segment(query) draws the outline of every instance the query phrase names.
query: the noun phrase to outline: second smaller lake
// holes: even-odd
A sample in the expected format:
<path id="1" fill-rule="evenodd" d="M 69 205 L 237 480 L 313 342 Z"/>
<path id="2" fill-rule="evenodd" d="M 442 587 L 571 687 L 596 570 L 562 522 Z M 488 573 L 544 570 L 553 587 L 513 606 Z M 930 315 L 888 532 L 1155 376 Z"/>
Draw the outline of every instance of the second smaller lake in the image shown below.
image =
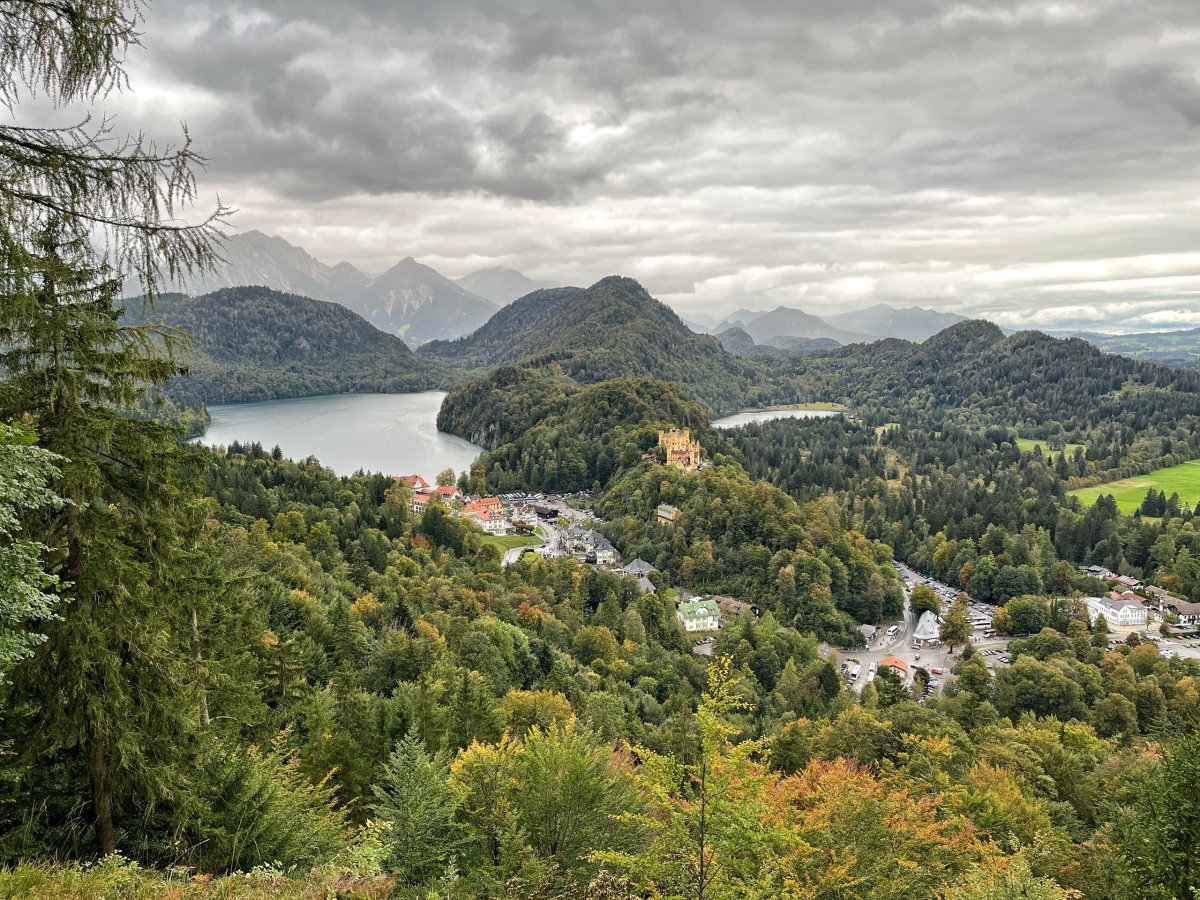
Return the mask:
<path id="1" fill-rule="evenodd" d="M 787 418 L 822 418 L 841 414 L 842 410 L 832 409 L 798 408 L 785 408 L 781 409 L 769 409 L 745 410 L 712 422 L 713 427 L 725 429 L 740 427 L 748 424 Z"/>

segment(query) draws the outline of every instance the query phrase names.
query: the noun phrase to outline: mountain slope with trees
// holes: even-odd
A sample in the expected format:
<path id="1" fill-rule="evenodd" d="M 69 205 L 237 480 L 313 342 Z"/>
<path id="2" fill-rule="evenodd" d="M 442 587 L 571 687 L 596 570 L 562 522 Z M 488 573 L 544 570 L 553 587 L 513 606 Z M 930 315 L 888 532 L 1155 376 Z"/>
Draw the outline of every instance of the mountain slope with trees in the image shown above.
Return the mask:
<path id="1" fill-rule="evenodd" d="M 756 367 L 727 353 L 714 337 L 692 333 L 671 309 L 652 297 L 633 279 L 612 276 L 585 289 L 565 288 L 536 292 L 508 306 L 475 334 L 451 343 L 436 342 L 422 349 L 421 355 L 467 366 L 514 364 L 522 368 L 551 370 L 581 385 L 625 377 L 640 377 L 674 382 L 711 413 L 721 414 L 742 408 L 761 379 Z"/>
<path id="2" fill-rule="evenodd" d="M 1083 340 L 1054 338 L 1032 330 L 1006 337 L 997 326 L 980 320 L 956 324 L 919 344 L 894 339 L 804 357 L 773 360 L 772 371 L 779 381 L 800 394 L 847 402 L 865 414 L 878 414 L 883 422 L 908 414 L 928 415 L 933 420 L 1011 426 L 1027 437 L 1050 437 L 1117 423 L 1138 429 L 1200 413 L 1200 374 L 1104 353 Z"/>
<path id="3" fill-rule="evenodd" d="M 259 287 L 226 288 L 197 298 L 178 294 L 163 295 L 149 308 L 137 300 L 127 300 L 123 320 L 130 325 L 151 325 L 180 332 L 189 340 L 179 359 L 188 371 L 165 384 L 166 395 L 179 402 L 212 404 L 350 392 L 406 392 L 447 386 L 453 379 L 446 366 L 414 354 L 399 338 L 384 333 L 341 305 Z"/>

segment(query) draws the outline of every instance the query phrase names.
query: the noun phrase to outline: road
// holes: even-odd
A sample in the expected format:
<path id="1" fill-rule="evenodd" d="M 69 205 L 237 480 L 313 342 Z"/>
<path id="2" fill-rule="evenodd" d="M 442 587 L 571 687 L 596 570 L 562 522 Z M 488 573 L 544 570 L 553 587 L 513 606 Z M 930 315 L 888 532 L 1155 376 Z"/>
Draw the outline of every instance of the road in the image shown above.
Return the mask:
<path id="1" fill-rule="evenodd" d="M 516 562 L 527 551 L 538 551 L 544 548 L 554 548 L 557 544 L 562 530 L 556 523 L 543 521 L 537 525 L 537 531 L 542 538 L 542 543 L 538 544 L 512 548 L 506 551 L 502 559 L 502 565 L 507 566 Z"/>

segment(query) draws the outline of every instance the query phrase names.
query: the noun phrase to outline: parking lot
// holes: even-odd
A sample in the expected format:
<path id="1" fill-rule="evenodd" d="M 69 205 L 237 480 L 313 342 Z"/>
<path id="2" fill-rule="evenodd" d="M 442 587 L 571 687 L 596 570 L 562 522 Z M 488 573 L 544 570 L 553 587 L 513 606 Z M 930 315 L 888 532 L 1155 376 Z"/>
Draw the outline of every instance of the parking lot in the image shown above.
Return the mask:
<path id="1" fill-rule="evenodd" d="M 953 587 L 921 575 L 904 564 L 897 563 L 896 568 L 904 582 L 905 604 L 903 619 L 893 622 L 883 623 L 864 649 L 828 651 L 836 655 L 847 686 L 856 692 L 875 680 L 881 660 L 891 657 L 901 660 L 908 668 L 902 674 L 905 685 L 911 685 L 915 671 L 919 666 L 929 672 L 935 689 L 944 684 L 949 671 L 962 655 L 958 647 L 953 657 L 946 646 L 915 646 L 912 637 L 917 621 L 908 601 L 912 590 L 917 584 L 927 584 L 942 601 L 942 612 L 947 611 L 959 593 Z M 970 607 L 973 632 L 972 643 L 992 672 L 1009 664 L 1007 652 L 1008 640 L 1003 637 L 988 637 L 993 611 L 989 605 L 970 600 Z"/>

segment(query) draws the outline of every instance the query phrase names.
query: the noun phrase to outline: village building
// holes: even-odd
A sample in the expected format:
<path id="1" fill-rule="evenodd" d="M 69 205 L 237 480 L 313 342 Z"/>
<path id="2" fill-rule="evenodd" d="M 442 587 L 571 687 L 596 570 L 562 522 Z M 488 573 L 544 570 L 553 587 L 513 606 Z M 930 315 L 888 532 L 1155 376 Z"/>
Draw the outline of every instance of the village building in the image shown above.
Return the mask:
<path id="1" fill-rule="evenodd" d="M 432 494 L 428 493 L 414 491 L 410 496 L 409 503 L 409 510 L 415 513 L 423 514 L 433 496 Z"/>
<path id="2" fill-rule="evenodd" d="M 941 642 L 940 638 L 939 617 L 931 610 L 925 610 L 921 615 L 914 630 L 913 637 L 914 643 L 919 646 L 938 646 Z"/>
<path id="3" fill-rule="evenodd" d="M 637 586 L 640 593 L 656 593 L 656 587 L 647 576 L 643 575 L 637 577 Z"/>
<path id="4" fill-rule="evenodd" d="M 1173 595 L 1168 591 L 1160 586 L 1152 585 L 1145 585 L 1141 590 L 1149 599 L 1148 605 L 1160 611 L 1165 609 L 1172 604 L 1181 603 L 1187 603 L 1187 601 Z"/>
<path id="5" fill-rule="evenodd" d="M 898 672 L 905 679 L 909 672 L 909 662 L 894 656 L 887 656 L 879 661 L 878 668 L 891 668 Z"/>
<path id="6" fill-rule="evenodd" d="M 863 636 L 865 641 L 869 644 L 876 636 L 878 632 L 878 625 L 863 624 L 858 626 L 860 632 Z"/>
<path id="7" fill-rule="evenodd" d="M 654 566 L 642 559 L 637 558 L 622 567 L 621 573 L 636 576 L 647 576 L 654 572 L 659 571 Z"/>
<path id="8" fill-rule="evenodd" d="M 729 619 L 735 619 L 744 612 L 749 612 L 756 620 L 760 615 L 760 607 L 731 597 L 719 595 L 713 595 L 707 598 L 716 602 L 722 614 Z"/>
<path id="9" fill-rule="evenodd" d="M 499 499 L 494 497 L 472 499 L 459 511 L 459 515 L 469 518 L 481 527 L 487 534 L 494 535 L 508 534 L 511 526 L 503 512 Z"/>
<path id="10" fill-rule="evenodd" d="M 402 476 L 394 476 L 393 480 L 407 484 L 415 492 L 426 492 L 430 490 L 430 485 L 424 478 L 417 474 Z"/>
<path id="11" fill-rule="evenodd" d="M 1109 592 L 1109 598 L 1113 600 L 1140 603 L 1144 602 L 1142 597 L 1133 591 L 1128 590 L 1120 592 L 1114 590 Z"/>
<path id="12" fill-rule="evenodd" d="M 1200 604 L 1172 597 L 1164 603 L 1163 608 L 1175 615 L 1180 625 L 1189 626 L 1195 626 L 1200 625 Z"/>
<path id="13" fill-rule="evenodd" d="M 619 558 L 616 549 L 609 540 L 597 531 L 573 524 L 562 533 L 563 549 L 580 561 L 605 566 L 615 565 Z"/>
<path id="14" fill-rule="evenodd" d="M 531 527 L 535 527 L 540 523 L 540 519 L 534 507 L 526 505 L 514 507 L 510 513 L 510 519 L 515 524 L 520 523 Z"/>
<path id="15" fill-rule="evenodd" d="M 701 467 L 701 448 L 699 442 L 693 439 L 687 429 L 681 430 L 673 427 L 668 430 L 659 430 L 658 435 L 658 445 L 665 452 L 666 464 L 683 470 L 694 471 Z"/>
<path id="16" fill-rule="evenodd" d="M 1147 608 L 1140 602 L 1121 598 L 1115 599 L 1111 597 L 1089 597 L 1084 598 L 1089 614 L 1089 618 L 1094 622 L 1097 616 L 1102 616 L 1111 626 L 1138 626 L 1147 624 Z"/>
<path id="17" fill-rule="evenodd" d="M 454 486 L 439 486 L 433 489 L 432 493 L 447 504 L 455 504 L 462 501 L 463 497 L 461 490 Z"/>
<path id="18" fill-rule="evenodd" d="M 678 508 L 668 504 L 660 504 L 657 508 L 656 512 L 657 520 L 660 524 L 674 524 L 677 520 L 680 514 L 680 510 Z"/>
<path id="19" fill-rule="evenodd" d="M 711 599 L 698 599 L 698 600 L 679 602 L 676 614 L 679 621 L 687 632 L 713 631 L 720 627 L 720 610 L 716 602 Z"/>

